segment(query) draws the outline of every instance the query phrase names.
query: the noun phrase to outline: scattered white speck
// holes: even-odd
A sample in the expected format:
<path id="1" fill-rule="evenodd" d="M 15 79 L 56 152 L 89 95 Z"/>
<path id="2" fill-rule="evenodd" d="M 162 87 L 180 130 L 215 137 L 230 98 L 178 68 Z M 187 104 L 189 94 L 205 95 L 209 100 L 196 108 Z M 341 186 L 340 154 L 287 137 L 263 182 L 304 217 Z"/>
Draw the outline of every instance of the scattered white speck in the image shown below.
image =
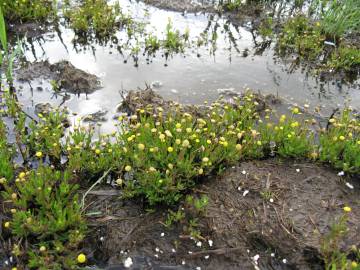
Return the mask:
<path id="1" fill-rule="evenodd" d="M 176 253 L 176 250 L 173 248 L 171 251 L 174 253 Z"/>
<path id="2" fill-rule="evenodd" d="M 130 268 L 132 266 L 133 262 L 132 258 L 130 257 L 128 257 L 124 262 L 124 267 L 126 268 Z"/>
<path id="3" fill-rule="evenodd" d="M 241 192 L 241 187 L 240 186 L 237 188 L 239 192 L 240 190 Z"/>
<path id="4" fill-rule="evenodd" d="M 182 260 L 182 265 L 185 265 L 186 261 L 185 263 L 185 260 Z"/>
<path id="5" fill-rule="evenodd" d="M 269 199 L 270 203 L 273 203 L 275 201 L 273 200 L 275 199 L 271 198 Z"/>
<path id="6" fill-rule="evenodd" d="M 299 173 L 300 171 L 301 170 L 297 168 L 296 171 L 297 172 Z"/>
<path id="7" fill-rule="evenodd" d="M 291 212 L 294 210 L 291 208 L 288 210 Z"/>
<path id="8" fill-rule="evenodd" d="M 345 175 L 344 171 L 340 171 L 338 174 L 338 176 L 344 176 Z"/>
<path id="9" fill-rule="evenodd" d="M 160 236 L 163 237 L 165 236 L 165 233 L 161 233 Z"/>
<path id="10" fill-rule="evenodd" d="M 192 254 L 192 251 L 188 251 L 188 254 Z"/>
<path id="11" fill-rule="evenodd" d="M 251 250 L 247 249 L 247 253 L 250 253 L 250 251 Z"/>
<path id="12" fill-rule="evenodd" d="M 288 260 L 284 259 L 281 261 L 285 264 L 288 262 L 286 261 Z"/>
<path id="13" fill-rule="evenodd" d="M 210 256 L 209 255 L 205 255 L 204 257 L 206 260 L 209 259 Z"/>
<path id="14" fill-rule="evenodd" d="M 201 270 L 201 267 L 196 267 L 196 270 Z"/>
<path id="15" fill-rule="evenodd" d="M 237 167 L 233 166 L 232 165 L 232 169 L 235 169 Z"/>
<path id="16" fill-rule="evenodd" d="M 157 246 L 155 249 L 156 252 L 159 252 L 160 250 Z"/>
<path id="17" fill-rule="evenodd" d="M 99 240 L 102 241 L 106 240 L 105 239 L 102 235 Z"/>
<path id="18" fill-rule="evenodd" d="M 201 243 L 200 241 L 196 243 L 196 245 L 197 247 L 201 247 L 202 245 L 202 241 Z"/>
<path id="19" fill-rule="evenodd" d="M 243 193 L 244 198 L 249 192 L 249 190 L 245 190 Z"/>
<path id="20" fill-rule="evenodd" d="M 354 189 L 354 186 L 351 184 L 347 182 L 346 181 L 346 186 L 351 189 Z"/>
<path id="21" fill-rule="evenodd" d="M 123 254 L 125 252 L 122 250 L 121 249 L 120 254 Z"/>
<path id="22" fill-rule="evenodd" d="M 154 257 L 159 258 L 159 255 L 157 254 L 155 254 Z"/>
<path id="23" fill-rule="evenodd" d="M 275 257 L 275 253 L 271 253 L 271 257 Z"/>
<path id="24" fill-rule="evenodd" d="M 211 248 L 213 245 L 213 241 L 212 240 L 208 240 L 208 243 Z"/>
<path id="25" fill-rule="evenodd" d="M 260 257 L 257 253 L 253 258 L 254 261 L 257 265 L 257 261 L 258 261 Z"/>
<path id="26" fill-rule="evenodd" d="M 242 174 L 245 175 L 246 173 L 245 169 L 244 171 L 243 169 Z"/>

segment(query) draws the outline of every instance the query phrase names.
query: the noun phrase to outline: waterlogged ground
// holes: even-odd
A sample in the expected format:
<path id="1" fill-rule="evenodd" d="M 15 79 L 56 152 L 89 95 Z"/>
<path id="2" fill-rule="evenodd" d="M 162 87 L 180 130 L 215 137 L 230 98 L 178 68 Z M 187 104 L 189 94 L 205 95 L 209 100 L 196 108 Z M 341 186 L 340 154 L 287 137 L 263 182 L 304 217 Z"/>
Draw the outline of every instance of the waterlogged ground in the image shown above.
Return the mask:
<path id="1" fill-rule="evenodd" d="M 209 197 L 209 205 L 205 215 L 199 219 L 199 228 L 205 237 L 200 241 L 195 241 L 183 233 L 185 224 L 179 223 L 168 229 L 163 225 L 168 211 L 160 207 L 155 211 L 147 211 L 142 203 L 134 200 L 119 200 L 120 190 L 105 184 L 97 186 L 86 195 L 84 214 L 89 225 L 89 233 L 80 250 L 87 255 L 89 265 L 97 265 L 86 269 L 124 269 L 124 260 L 130 257 L 133 263 L 132 269 L 324 269 L 321 253 L 321 236 L 327 233 L 331 224 L 343 214 L 342 207 L 350 204 L 354 211 L 349 222 L 349 233 L 341 247 L 359 244 L 359 205 L 355 203 L 359 193 L 358 179 L 348 177 L 344 178 L 332 169 L 307 162 L 269 160 L 245 162 L 227 169 L 224 175 L 211 177 L 190 192 L 197 196 L 204 194 Z M 28 69 L 17 67 L 15 74 L 18 97 L 29 115 L 48 110 L 50 105 L 68 107 L 73 114 L 71 123 L 95 112 L 102 133 L 113 131 L 118 107 L 127 91 L 150 86 L 163 98 L 187 104 L 202 104 L 205 100 L 214 101 L 222 94 L 230 95 L 243 92 L 247 88 L 266 94 L 272 94 L 285 100 L 282 107 L 297 103 L 300 108 L 306 104 L 321 115 L 326 117 L 332 114 L 335 108 L 342 107 L 347 103 L 360 110 L 359 80 L 351 83 L 340 80 L 338 74 L 322 76 L 311 74 L 304 70 L 294 68 L 291 59 L 285 62 L 275 57 L 274 47 L 262 47 L 261 38 L 253 36 L 251 22 L 236 27 L 224 18 L 199 11 L 211 11 L 208 6 L 194 5 L 192 1 L 177 1 L 176 7 L 170 4 L 174 1 L 144 1 L 157 7 L 139 2 L 121 0 L 121 6 L 138 20 L 148 22 L 147 31 L 152 30 L 158 37 L 163 37 L 166 26 L 170 17 L 174 28 L 183 33 L 188 27 L 191 41 L 205 31 L 211 36 L 216 32 L 216 48 L 210 44 L 200 47 L 191 44 L 183 53 L 165 57 L 160 50 L 155 57 L 148 57 L 140 53 L 135 57 L 130 54 L 131 49 L 123 47 L 120 54 L 118 46 L 127 40 L 126 33 L 119 31 L 117 35 L 118 43 L 103 45 L 93 42 L 85 46 L 75 43 L 73 31 L 63 26 L 57 29 L 51 26 L 46 30 L 28 31 L 26 41 L 23 46 Z M 67 85 L 78 84 L 84 85 L 82 93 L 56 92 L 52 82 L 54 78 L 66 80 Z M 23 25 L 23 29 L 33 30 L 36 25 Z M 130 48 L 137 41 L 131 40 Z M 200 12 L 195 14 L 183 10 Z M 95 75 L 101 82 L 100 88 Z M 89 191 L 87 186 L 82 192 Z M 94 75 L 88 76 L 83 71 Z"/>
<path id="2" fill-rule="evenodd" d="M 297 69 L 293 69 L 291 61 L 285 62 L 275 57 L 273 48 L 266 48 L 261 54 L 256 46 L 262 39 L 252 36 L 250 22 L 243 27 L 236 27 L 223 18 L 201 13 L 196 14 L 163 10 L 142 3 L 121 0 L 121 6 L 139 20 L 144 20 L 150 24 L 146 26 L 160 37 L 164 35 L 165 28 L 169 18 L 171 19 L 174 29 L 179 29 L 182 34 L 188 26 L 190 30 L 190 40 L 198 36 L 210 25 L 208 32 L 211 36 L 215 28 L 217 33 L 216 50 L 210 45 L 199 48 L 195 46 L 186 49 L 184 54 L 173 55 L 166 59 L 159 51 L 155 57 L 149 58 L 140 54 L 135 60 L 125 48 L 120 55 L 116 44 L 103 46 L 94 43 L 83 46 L 73 44 L 74 32 L 61 26 L 57 31 L 51 31 L 36 35 L 29 33 L 25 48 L 26 59 L 30 62 L 44 60 L 54 63 L 63 60 L 68 60 L 76 67 L 100 77 L 103 88 L 88 95 L 69 95 L 64 99 L 63 94 L 55 95 L 49 80 L 39 78 L 26 82 L 16 82 L 20 87 L 19 100 L 25 104 L 27 112 L 31 114 L 35 104 L 49 102 L 54 105 L 66 106 L 79 117 L 101 111 L 103 120 L 109 119 L 102 124 L 102 132 L 111 131 L 114 123 L 112 119 L 116 112 L 116 108 L 121 100 L 120 91 L 141 88 L 150 85 L 163 97 L 184 103 L 199 104 L 206 100 L 213 101 L 222 93 L 233 92 L 241 92 L 248 87 L 266 94 L 274 94 L 299 105 L 308 104 L 312 107 L 320 107 L 324 116 L 330 115 L 334 108 L 341 107 L 346 101 L 356 108 L 360 108 L 359 81 L 350 84 L 337 79 L 337 76 L 327 76 L 328 80 L 322 82 L 319 76 L 312 75 Z M 125 33 L 119 32 L 117 36 L 120 42 L 126 39 Z"/>

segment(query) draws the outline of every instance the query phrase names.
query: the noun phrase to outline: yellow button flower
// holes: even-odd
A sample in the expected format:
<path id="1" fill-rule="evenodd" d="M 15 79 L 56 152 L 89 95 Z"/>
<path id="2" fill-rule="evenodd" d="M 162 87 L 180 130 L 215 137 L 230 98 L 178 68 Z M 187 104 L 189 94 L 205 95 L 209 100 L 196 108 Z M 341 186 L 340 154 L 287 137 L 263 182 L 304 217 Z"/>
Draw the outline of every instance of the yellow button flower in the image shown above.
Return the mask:
<path id="1" fill-rule="evenodd" d="M 130 165 L 126 165 L 128 166 L 125 166 L 125 171 L 130 172 L 132 168 Z"/>
<path id="2" fill-rule="evenodd" d="M 344 212 L 351 212 L 352 209 L 348 206 L 346 206 L 343 208 Z"/>
<path id="3" fill-rule="evenodd" d="M 345 137 L 343 136 L 339 136 L 339 139 L 342 141 L 346 140 L 345 139 Z"/>
<path id="4" fill-rule="evenodd" d="M 36 152 L 35 156 L 36 154 L 36 157 L 41 158 L 43 155 L 41 151 L 37 151 L 39 152 Z"/>
<path id="5" fill-rule="evenodd" d="M 78 263 L 80 263 L 81 264 L 86 262 L 86 256 L 82 253 L 78 255 L 77 259 Z"/>
<path id="6" fill-rule="evenodd" d="M 142 151 L 145 149 L 145 145 L 143 144 L 138 144 L 138 149 Z"/>
<path id="7" fill-rule="evenodd" d="M 4 223 L 4 227 L 7 228 L 11 227 L 10 226 L 10 221 L 9 223 L 8 221 Z"/>
<path id="8" fill-rule="evenodd" d="M 173 152 L 174 151 L 173 147 L 168 147 L 167 150 L 169 153 Z"/>

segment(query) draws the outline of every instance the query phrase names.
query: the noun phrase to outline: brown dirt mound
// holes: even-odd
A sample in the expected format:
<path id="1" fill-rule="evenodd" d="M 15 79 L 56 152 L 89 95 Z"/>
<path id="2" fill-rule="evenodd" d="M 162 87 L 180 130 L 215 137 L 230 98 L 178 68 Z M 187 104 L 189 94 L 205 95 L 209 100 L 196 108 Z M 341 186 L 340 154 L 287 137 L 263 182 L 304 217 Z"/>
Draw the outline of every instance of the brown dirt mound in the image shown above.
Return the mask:
<path id="1" fill-rule="evenodd" d="M 77 94 L 84 93 L 88 94 L 93 92 L 101 88 L 101 84 L 99 79 L 96 75 L 90 74 L 73 66 L 70 62 L 65 60 L 51 65 L 48 61 L 44 61 L 29 63 L 20 69 L 16 71 L 16 78 L 20 81 L 30 81 L 36 78 L 43 77 L 49 79 L 55 80 L 60 88 L 71 93 Z"/>
<path id="2" fill-rule="evenodd" d="M 356 187 L 352 190 L 346 187 L 342 179 L 329 168 L 305 162 L 283 161 L 274 159 L 252 162 L 245 162 L 238 166 L 230 168 L 221 176 L 206 179 L 194 192 L 198 194 L 205 194 L 210 198 L 205 216 L 199 217 L 199 228 L 204 238 L 200 247 L 182 232 L 184 224 L 179 224 L 167 230 L 162 224 L 166 218 L 166 209 L 147 212 L 141 203 L 133 201 L 123 201 L 118 198 L 120 191 L 109 189 L 95 191 L 87 199 L 90 204 L 85 212 L 94 214 L 89 219 L 93 233 L 84 248 L 87 251 L 91 250 L 93 255 L 90 259 L 99 264 L 103 263 L 113 265 L 114 269 L 122 269 L 122 261 L 129 256 L 135 261 L 132 269 L 187 269 L 199 267 L 203 269 L 259 269 L 323 269 L 320 247 L 322 236 L 328 232 L 335 219 L 342 215 L 344 205 L 350 205 L 353 209 L 348 223 L 349 231 L 345 240 L 338 244 L 342 247 L 360 244 L 360 209 L 359 202 L 360 186 L 355 179 L 347 179 Z M 253 258 L 259 254 L 257 265 Z M 209 240 L 213 241 L 213 246 L 209 245 Z"/>

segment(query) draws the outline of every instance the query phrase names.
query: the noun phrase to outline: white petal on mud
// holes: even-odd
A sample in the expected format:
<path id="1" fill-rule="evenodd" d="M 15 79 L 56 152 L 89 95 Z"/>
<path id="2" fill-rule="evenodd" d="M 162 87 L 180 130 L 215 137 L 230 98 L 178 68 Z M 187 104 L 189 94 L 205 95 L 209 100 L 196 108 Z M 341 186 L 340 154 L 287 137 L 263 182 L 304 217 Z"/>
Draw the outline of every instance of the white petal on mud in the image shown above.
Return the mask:
<path id="1" fill-rule="evenodd" d="M 246 173 L 245 169 L 244 171 L 243 169 L 242 174 L 245 175 Z"/>
<path id="2" fill-rule="evenodd" d="M 275 257 L 275 253 L 271 253 L 271 257 Z"/>
<path id="3" fill-rule="evenodd" d="M 174 253 L 176 253 L 176 250 L 173 248 L 171 251 Z"/>
<path id="4" fill-rule="evenodd" d="M 282 261 L 285 265 L 287 263 L 287 259 L 284 258 Z"/>
<path id="5" fill-rule="evenodd" d="M 196 245 L 197 247 L 201 247 L 202 245 L 202 241 L 201 243 L 200 241 L 196 243 Z"/>
<path id="6" fill-rule="evenodd" d="M 300 172 L 300 168 L 299 170 L 297 167 L 296 172 Z"/>
<path id="7" fill-rule="evenodd" d="M 131 257 L 128 257 L 124 262 L 124 266 L 125 268 L 129 268 L 133 265 L 133 261 Z"/>
<path id="8" fill-rule="evenodd" d="M 270 203 L 273 203 L 275 201 L 273 200 L 275 199 L 271 198 L 269 199 Z"/>
<path id="9" fill-rule="evenodd" d="M 185 265 L 186 261 L 185 263 L 185 260 L 182 260 L 182 265 Z"/>
<path id="10" fill-rule="evenodd" d="M 249 192 L 249 190 L 245 190 L 243 194 L 244 198 Z"/>
<path id="11" fill-rule="evenodd" d="M 340 171 L 338 174 L 338 176 L 344 176 L 345 175 L 344 171 Z"/>
<path id="12" fill-rule="evenodd" d="M 240 186 L 237 188 L 239 192 L 240 190 L 241 192 L 241 187 Z"/>
<path id="13" fill-rule="evenodd" d="M 346 186 L 351 189 L 354 189 L 354 186 L 348 182 L 346 182 Z"/>
<path id="14" fill-rule="evenodd" d="M 161 233 L 161 235 L 159 236 L 164 237 L 165 235 L 165 233 Z"/>
<path id="15" fill-rule="evenodd" d="M 177 94 L 178 92 L 178 90 L 174 89 L 169 90 L 173 93 Z"/>
<path id="16" fill-rule="evenodd" d="M 209 259 L 210 255 L 205 255 L 204 257 L 206 260 Z"/>
<path id="17" fill-rule="evenodd" d="M 254 262 L 258 263 L 256 262 L 258 261 L 260 257 L 257 253 L 253 258 Z"/>
<path id="18" fill-rule="evenodd" d="M 213 245 L 213 241 L 212 240 L 208 240 L 208 243 L 211 248 Z"/>

